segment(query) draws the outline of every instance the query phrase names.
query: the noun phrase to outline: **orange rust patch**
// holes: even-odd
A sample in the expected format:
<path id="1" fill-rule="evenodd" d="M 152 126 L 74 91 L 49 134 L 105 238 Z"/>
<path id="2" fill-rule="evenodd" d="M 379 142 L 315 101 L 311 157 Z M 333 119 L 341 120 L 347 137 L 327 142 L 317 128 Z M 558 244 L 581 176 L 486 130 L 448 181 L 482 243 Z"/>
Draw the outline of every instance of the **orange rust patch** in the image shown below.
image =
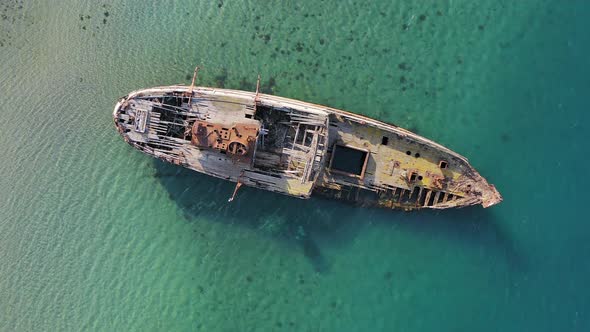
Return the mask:
<path id="1" fill-rule="evenodd" d="M 251 163 L 253 156 L 256 142 L 256 138 L 259 132 L 259 125 L 253 124 L 237 124 L 231 127 L 221 124 L 211 123 L 201 120 L 195 122 L 192 128 L 192 133 L 191 142 L 198 147 L 215 149 L 234 157 L 237 161 Z"/>

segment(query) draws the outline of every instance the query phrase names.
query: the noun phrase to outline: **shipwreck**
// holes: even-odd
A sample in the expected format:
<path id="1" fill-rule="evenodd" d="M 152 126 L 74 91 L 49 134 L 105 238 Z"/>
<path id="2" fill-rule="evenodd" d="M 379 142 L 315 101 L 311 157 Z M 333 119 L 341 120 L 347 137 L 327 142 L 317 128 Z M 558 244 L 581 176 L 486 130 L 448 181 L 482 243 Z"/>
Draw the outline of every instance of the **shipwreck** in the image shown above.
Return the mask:
<path id="1" fill-rule="evenodd" d="M 468 162 L 466 158 L 437 143 L 397 126 L 341 110 L 259 92 L 260 76 L 255 92 L 194 86 L 197 75 L 196 69 L 191 85 L 172 85 L 134 91 L 119 100 L 113 112 L 115 126 L 125 141 L 135 148 L 153 157 L 209 175 L 237 183 L 233 193 L 228 193 L 229 201 L 233 200 L 240 187 L 244 185 L 304 199 L 314 195 L 322 195 L 362 205 L 406 210 L 427 209 L 440 209 L 478 205 L 489 207 L 502 201 L 502 197 L 493 185 L 489 184 Z"/>

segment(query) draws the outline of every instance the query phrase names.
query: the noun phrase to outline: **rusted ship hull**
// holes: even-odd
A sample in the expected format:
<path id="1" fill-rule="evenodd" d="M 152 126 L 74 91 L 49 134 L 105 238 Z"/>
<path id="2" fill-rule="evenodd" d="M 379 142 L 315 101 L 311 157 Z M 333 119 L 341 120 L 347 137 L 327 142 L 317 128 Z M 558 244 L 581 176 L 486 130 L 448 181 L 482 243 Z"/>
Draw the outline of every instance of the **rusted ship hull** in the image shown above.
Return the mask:
<path id="1" fill-rule="evenodd" d="M 434 142 L 399 127 L 345 111 L 286 98 L 246 91 L 175 85 L 135 91 L 121 99 L 116 105 L 113 115 L 117 130 L 130 145 L 151 156 L 206 174 L 234 182 L 236 186 L 230 202 L 241 184 L 301 198 L 308 198 L 314 193 L 363 205 L 410 210 L 425 208 L 440 209 L 481 204 L 486 207 L 499 203 L 502 199 L 498 191 L 473 169 L 464 157 Z"/>

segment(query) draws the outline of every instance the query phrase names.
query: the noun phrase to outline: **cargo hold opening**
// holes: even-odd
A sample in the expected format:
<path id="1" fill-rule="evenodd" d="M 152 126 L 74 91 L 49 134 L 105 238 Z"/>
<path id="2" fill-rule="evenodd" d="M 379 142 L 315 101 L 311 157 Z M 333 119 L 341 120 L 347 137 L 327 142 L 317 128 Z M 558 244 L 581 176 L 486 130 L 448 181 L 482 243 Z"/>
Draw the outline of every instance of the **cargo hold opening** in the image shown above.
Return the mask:
<path id="1" fill-rule="evenodd" d="M 331 171 L 338 173 L 356 177 L 363 178 L 366 168 L 369 153 L 368 151 L 355 148 L 349 146 L 339 145 L 335 144 L 333 149 L 329 167 Z"/>

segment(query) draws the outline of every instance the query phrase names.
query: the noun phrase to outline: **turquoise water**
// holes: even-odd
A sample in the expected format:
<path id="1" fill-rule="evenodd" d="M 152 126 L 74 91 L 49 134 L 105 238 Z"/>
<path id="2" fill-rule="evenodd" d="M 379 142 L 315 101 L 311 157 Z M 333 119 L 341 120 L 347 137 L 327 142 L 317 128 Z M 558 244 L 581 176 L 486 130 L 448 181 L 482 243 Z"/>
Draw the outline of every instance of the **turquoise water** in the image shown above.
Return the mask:
<path id="1" fill-rule="evenodd" d="M 589 137 L 587 101 L 590 90 L 589 7 L 585 1 L 314 1 L 177 1 L 159 5 L 136 1 L 0 1 L 0 331 L 152 330 L 217 331 L 589 331 L 590 229 L 585 209 L 588 196 L 587 156 Z M 362 209 L 320 199 L 302 201 L 246 188 L 232 204 L 225 203 L 234 188 L 231 184 L 157 162 L 127 146 L 112 127 L 111 112 L 116 99 L 137 88 L 188 82 L 195 64 L 203 66 L 198 78 L 201 85 L 253 90 L 258 72 L 262 75 L 264 91 L 361 113 L 403 126 L 441 143 L 462 154 L 503 194 L 505 201 L 497 207 L 415 213 Z"/>

